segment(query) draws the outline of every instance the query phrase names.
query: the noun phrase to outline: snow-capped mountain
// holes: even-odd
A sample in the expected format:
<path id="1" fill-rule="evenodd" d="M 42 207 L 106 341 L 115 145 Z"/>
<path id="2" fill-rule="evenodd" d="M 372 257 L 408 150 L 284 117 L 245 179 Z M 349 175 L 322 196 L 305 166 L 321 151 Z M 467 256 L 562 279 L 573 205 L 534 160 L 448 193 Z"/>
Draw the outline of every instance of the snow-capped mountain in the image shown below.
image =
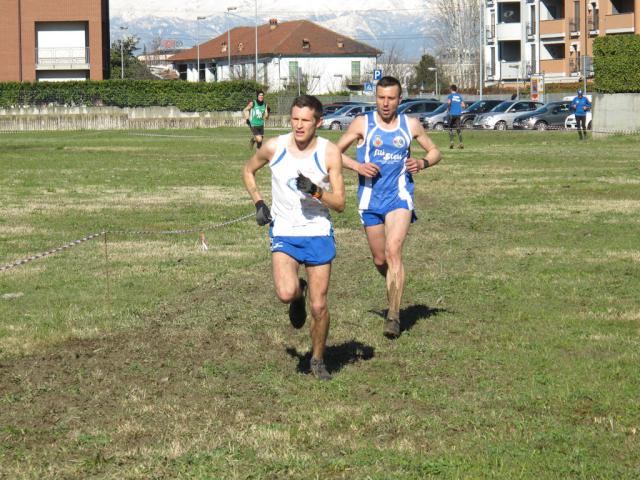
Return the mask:
<path id="1" fill-rule="evenodd" d="M 268 11 L 263 4 L 272 2 L 258 1 L 258 24 L 264 24 L 272 17 L 282 21 L 306 19 L 342 34 L 376 47 L 385 52 L 393 51 L 407 61 L 415 61 L 426 51 L 431 51 L 433 46 L 432 21 L 425 1 L 408 0 L 395 2 L 394 10 L 388 10 L 388 3 L 371 0 L 350 0 L 348 10 L 341 6 L 339 10 L 329 11 L 327 6 L 344 2 L 326 1 L 319 7 L 308 7 L 303 12 L 298 2 L 294 3 L 287 0 L 278 0 Z M 235 10 L 227 12 L 227 6 L 220 6 L 218 2 L 206 0 L 182 2 L 148 0 L 144 1 L 144 11 L 130 3 L 126 4 L 120 0 L 111 0 L 111 40 L 115 41 L 125 35 L 134 35 L 140 38 L 139 47 L 150 50 L 161 40 L 177 40 L 178 46 L 191 47 L 196 44 L 198 38 L 201 43 L 226 31 L 229 26 L 255 25 L 255 0 L 241 0 L 234 2 Z M 198 16 L 207 18 L 196 21 Z M 183 5 L 188 2 L 188 9 Z M 119 28 L 126 26 L 126 30 Z"/>

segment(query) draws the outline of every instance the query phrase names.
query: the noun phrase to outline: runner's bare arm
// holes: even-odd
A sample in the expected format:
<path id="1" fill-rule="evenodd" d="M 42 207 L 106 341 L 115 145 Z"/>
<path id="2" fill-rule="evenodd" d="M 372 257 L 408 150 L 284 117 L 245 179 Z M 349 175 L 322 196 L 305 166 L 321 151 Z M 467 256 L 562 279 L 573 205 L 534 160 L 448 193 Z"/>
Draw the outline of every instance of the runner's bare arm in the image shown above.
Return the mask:
<path id="1" fill-rule="evenodd" d="M 254 204 L 263 198 L 258 189 L 256 179 L 256 172 L 260 169 L 267 165 L 275 153 L 277 142 L 277 138 L 272 138 L 265 143 L 246 163 L 243 169 L 243 179 L 245 187 L 251 198 Z"/>
<path id="2" fill-rule="evenodd" d="M 245 119 L 245 120 L 249 120 L 250 111 L 253 106 L 253 101 L 249 101 L 248 105 L 244 108 L 242 112 Z"/>
<path id="3" fill-rule="evenodd" d="M 425 157 L 421 159 L 417 159 L 410 157 L 406 162 L 407 169 L 410 173 L 414 174 L 423 169 L 437 164 L 441 159 L 441 153 L 437 147 L 425 132 L 423 127 L 417 118 L 408 118 L 409 125 L 412 136 L 427 153 Z"/>
<path id="4" fill-rule="evenodd" d="M 352 122 L 347 130 L 338 141 L 336 144 L 338 148 L 342 153 L 341 157 L 343 166 L 358 173 L 360 175 L 371 178 L 375 177 L 379 171 L 379 167 L 372 163 L 359 163 L 343 153 L 353 144 L 354 141 L 359 141 L 364 138 L 365 124 L 365 116 L 359 116 Z"/>
<path id="5" fill-rule="evenodd" d="M 346 196 L 343 178 L 341 153 L 337 146 L 329 142 L 326 149 L 325 158 L 331 187 L 331 191 L 326 191 L 321 189 L 321 195 L 320 199 L 323 204 L 329 208 L 338 212 L 342 212 L 345 207 Z"/>

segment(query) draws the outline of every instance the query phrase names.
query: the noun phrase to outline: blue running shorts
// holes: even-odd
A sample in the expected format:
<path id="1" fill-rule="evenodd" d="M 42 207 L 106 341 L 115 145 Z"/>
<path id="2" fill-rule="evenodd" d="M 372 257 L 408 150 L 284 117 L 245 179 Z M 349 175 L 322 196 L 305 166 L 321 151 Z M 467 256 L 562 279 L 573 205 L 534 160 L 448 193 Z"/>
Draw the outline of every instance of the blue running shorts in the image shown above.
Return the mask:
<path id="1" fill-rule="evenodd" d="M 306 265 L 321 265 L 329 263 L 335 258 L 336 254 L 335 240 L 332 234 L 328 236 L 271 236 L 271 253 L 282 252 L 295 259 L 298 263 Z"/>
<path id="2" fill-rule="evenodd" d="M 404 209 L 409 210 L 409 206 L 406 200 L 398 199 L 383 210 L 373 210 L 369 209 L 365 210 L 359 210 L 360 219 L 364 227 L 374 226 L 385 223 L 386 215 L 390 212 L 399 209 Z M 414 210 L 411 210 L 412 213 L 411 224 L 418 220 Z"/>

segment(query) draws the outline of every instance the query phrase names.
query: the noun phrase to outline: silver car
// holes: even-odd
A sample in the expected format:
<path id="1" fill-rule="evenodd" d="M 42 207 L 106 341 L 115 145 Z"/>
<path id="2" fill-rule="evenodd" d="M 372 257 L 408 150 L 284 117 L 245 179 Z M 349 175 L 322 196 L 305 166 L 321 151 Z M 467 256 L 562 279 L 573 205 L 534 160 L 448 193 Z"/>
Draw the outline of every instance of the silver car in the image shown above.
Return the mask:
<path id="1" fill-rule="evenodd" d="M 543 102 L 525 101 L 504 101 L 488 112 L 477 116 L 474 120 L 473 125 L 474 129 L 488 129 L 505 130 L 509 128 L 513 128 L 513 122 L 514 118 L 527 112 L 534 111 L 543 106 Z"/>
<path id="2" fill-rule="evenodd" d="M 424 115 L 432 112 L 438 108 L 442 103 L 442 102 L 435 100 L 415 100 L 401 103 L 397 110 L 398 113 L 404 113 L 406 116 L 419 118 Z"/>
<path id="3" fill-rule="evenodd" d="M 449 117 L 448 110 L 448 105 L 443 102 L 437 109 L 421 118 L 421 121 L 425 129 L 436 130 L 443 130 L 444 128 L 448 128 L 448 121 Z"/>
<path id="4" fill-rule="evenodd" d="M 369 111 L 375 110 L 376 106 L 375 104 L 360 104 L 356 105 L 347 105 L 328 115 L 323 118 L 322 123 L 320 127 L 321 129 L 342 130 L 347 128 L 357 116 Z"/>

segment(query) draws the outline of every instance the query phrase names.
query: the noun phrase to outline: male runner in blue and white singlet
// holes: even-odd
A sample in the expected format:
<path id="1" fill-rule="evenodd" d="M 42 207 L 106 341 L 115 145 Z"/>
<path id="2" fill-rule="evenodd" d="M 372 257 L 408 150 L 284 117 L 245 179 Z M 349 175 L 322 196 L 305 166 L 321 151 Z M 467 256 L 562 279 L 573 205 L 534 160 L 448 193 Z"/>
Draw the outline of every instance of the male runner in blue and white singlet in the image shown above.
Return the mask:
<path id="1" fill-rule="evenodd" d="M 359 176 L 358 201 L 359 212 L 376 268 L 385 277 L 389 307 L 383 329 L 384 336 L 395 339 L 400 333 L 400 305 L 405 283 L 405 273 L 402 258 L 402 248 L 411 223 L 416 220 L 413 198 L 414 184 L 412 175 L 439 162 L 441 158 L 440 151 L 426 134 L 419 120 L 396 112 L 401 99 L 401 84 L 393 77 L 384 77 L 376 84 L 376 111 L 357 117 L 336 145 L 343 153 L 357 140 L 357 161 L 343 154 L 342 160 L 345 167 L 357 172 Z M 410 144 L 414 138 L 427 153 L 426 158 L 416 159 L 410 156 Z"/>
<path id="2" fill-rule="evenodd" d="M 331 378 L 324 363 L 324 353 L 329 327 L 329 316 L 327 299 L 332 261 L 336 253 L 329 208 L 341 213 L 345 205 L 345 191 L 343 182 L 341 154 L 335 145 L 325 139 L 316 137 L 316 129 L 321 125 L 322 105 L 316 97 L 303 94 L 294 100 L 291 110 L 291 133 L 268 140 L 245 165 L 243 173 L 244 184 L 256 207 L 256 219 L 259 225 L 270 224 L 270 229 L 273 277 L 278 298 L 289 305 L 289 318 L 294 328 L 301 328 L 306 318 L 306 294 L 307 282 L 298 278 L 299 265 L 304 265 L 307 273 L 310 305 L 312 320 L 310 325 L 312 344 L 311 371 L 318 379 L 327 380 Z M 267 165 L 271 168 L 272 178 L 272 215 L 257 187 L 255 175 L 257 171 Z"/>

